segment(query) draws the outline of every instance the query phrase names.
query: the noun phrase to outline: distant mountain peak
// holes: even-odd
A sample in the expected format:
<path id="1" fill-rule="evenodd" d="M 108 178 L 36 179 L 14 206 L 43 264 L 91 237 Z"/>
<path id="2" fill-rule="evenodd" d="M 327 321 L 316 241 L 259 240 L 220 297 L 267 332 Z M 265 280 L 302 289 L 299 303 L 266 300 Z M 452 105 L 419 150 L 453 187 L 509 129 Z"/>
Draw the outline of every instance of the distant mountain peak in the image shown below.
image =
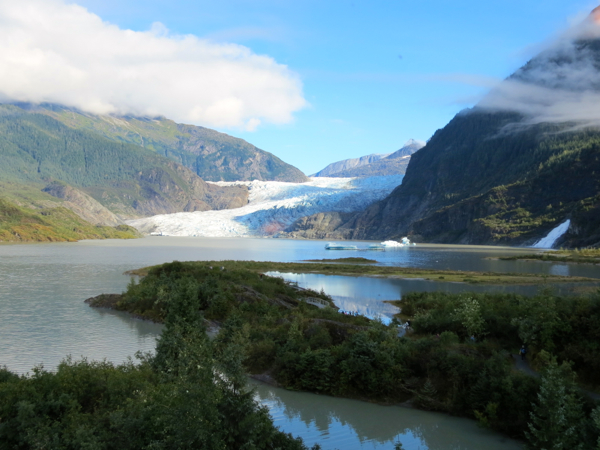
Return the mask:
<path id="1" fill-rule="evenodd" d="M 403 148 L 408 147 L 419 147 L 419 149 L 425 146 L 426 144 L 426 142 L 418 140 L 413 139 L 409 139 L 403 146 Z"/>
<path id="2" fill-rule="evenodd" d="M 590 15 L 593 21 L 600 24 L 600 5 L 593 10 L 592 11 Z"/>

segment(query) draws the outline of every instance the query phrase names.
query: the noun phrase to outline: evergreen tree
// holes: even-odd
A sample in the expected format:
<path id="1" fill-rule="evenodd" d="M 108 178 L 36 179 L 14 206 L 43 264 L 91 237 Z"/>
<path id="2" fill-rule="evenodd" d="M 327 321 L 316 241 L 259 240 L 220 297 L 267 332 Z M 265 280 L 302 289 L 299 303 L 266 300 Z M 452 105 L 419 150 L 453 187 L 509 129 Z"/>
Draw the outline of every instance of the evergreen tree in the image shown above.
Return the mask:
<path id="1" fill-rule="evenodd" d="M 600 407 L 599 405 L 592 413 L 592 419 L 594 424 L 597 431 L 600 432 Z M 597 441 L 597 449 L 600 450 L 600 436 Z"/>
<path id="2" fill-rule="evenodd" d="M 528 425 L 530 431 L 525 433 L 529 443 L 529 450 L 574 450 L 583 449 L 581 425 L 584 418 L 581 399 L 578 394 L 574 381 L 574 375 L 569 364 L 565 363 L 559 366 L 554 358 L 545 370 L 541 382 L 537 403 L 533 403 L 533 409 L 530 413 L 531 421 Z"/>

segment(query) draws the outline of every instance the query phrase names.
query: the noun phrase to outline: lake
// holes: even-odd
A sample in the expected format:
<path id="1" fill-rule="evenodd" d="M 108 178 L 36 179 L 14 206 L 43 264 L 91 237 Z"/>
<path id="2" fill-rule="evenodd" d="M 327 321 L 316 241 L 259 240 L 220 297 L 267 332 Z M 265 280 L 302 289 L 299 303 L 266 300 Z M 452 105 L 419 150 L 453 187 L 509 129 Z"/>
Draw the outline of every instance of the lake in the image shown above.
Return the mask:
<path id="1" fill-rule="evenodd" d="M 376 259 L 379 264 L 444 269 L 552 273 L 600 278 L 600 269 L 595 266 L 581 266 L 518 261 L 500 261 L 487 258 L 523 253 L 523 249 L 486 247 L 420 245 L 389 251 L 356 251 L 332 252 L 324 249 L 325 242 L 264 239 L 155 237 L 126 241 L 114 240 L 43 244 L 0 244 L 0 364 L 23 374 L 39 363 L 52 370 L 67 355 L 121 362 L 138 351 L 153 351 L 161 325 L 133 319 L 119 312 L 89 308 L 82 300 L 103 293 L 118 293 L 124 290 L 130 278 L 122 273 L 128 270 L 175 260 L 263 260 L 287 262 L 314 259 L 360 256 Z M 461 448 L 520 449 L 517 443 L 478 429 L 472 421 L 396 407 L 386 407 L 304 393 L 293 393 L 260 385 L 257 396 L 270 408 L 277 425 L 312 442 L 323 441 L 325 449 L 393 448 L 393 439 L 400 439 L 407 449 Z M 415 290 L 479 290 L 484 288 L 454 283 L 434 283 L 421 280 L 361 279 L 346 277 L 286 274 L 285 278 L 297 280 L 300 284 L 330 293 L 341 308 L 371 316 L 391 317 L 396 308 L 381 302 L 400 298 L 403 293 Z M 525 287 L 533 294 L 536 287 Z M 366 242 L 355 245 L 366 247 Z"/>

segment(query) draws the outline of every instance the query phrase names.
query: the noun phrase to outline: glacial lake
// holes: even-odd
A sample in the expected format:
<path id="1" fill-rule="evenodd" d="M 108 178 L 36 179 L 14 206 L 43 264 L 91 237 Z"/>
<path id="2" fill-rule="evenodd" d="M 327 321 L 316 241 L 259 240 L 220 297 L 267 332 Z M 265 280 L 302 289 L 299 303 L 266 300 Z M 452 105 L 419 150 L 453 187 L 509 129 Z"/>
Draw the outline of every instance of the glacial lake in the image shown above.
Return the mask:
<path id="1" fill-rule="evenodd" d="M 67 355 L 97 360 L 104 359 L 119 363 L 138 352 L 153 351 L 161 326 L 112 311 L 89 308 L 82 300 L 103 293 L 120 293 L 131 279 L 122 273 L 128 270 L 175 260 L 263 260 L 288 262 L 315 259 L 360 256 L 377 260 L 379 264 L 429 268 L 507 272 L 531 272 L 600 278 L 600 267 L 488 259 L 506 255 L 529 253 L 528 249 L 486 247 L 421 245 L 389 251 L 328 251 L 324 249 L 325 242 L 265 239 L 151 237 L 129 241 L 114 240 L 42 244 L 0 244 L 0 364 L 16 372 L 26 373 L 39 363 L 52 370 Z M 277 425 L 305 439 L 307 443 L 322 442 L 324 449 L 393 449 L 393 440 L 400 440 L 406 449 L 520 449 L 518 443 L 478 428 L 473 421 L 398 407 L 388 407 L 304 393 L 291 392 L 258 384 L 257 396 L 270 410 Z M 399 299 L 403 293 L 417 290 L 481 290 L 480 286 L 412 280 L 362 279 L 332 276 L 285 274 L 285 278 L 330 293 L 340 308 L 372 316 L 391 317 L 395 309 L 381 300 Z M 535 293 L 536 287 L 523 287 L 523 293 Z M 357 246 L 366 247 L 369 243 L 357 242 Z"/>

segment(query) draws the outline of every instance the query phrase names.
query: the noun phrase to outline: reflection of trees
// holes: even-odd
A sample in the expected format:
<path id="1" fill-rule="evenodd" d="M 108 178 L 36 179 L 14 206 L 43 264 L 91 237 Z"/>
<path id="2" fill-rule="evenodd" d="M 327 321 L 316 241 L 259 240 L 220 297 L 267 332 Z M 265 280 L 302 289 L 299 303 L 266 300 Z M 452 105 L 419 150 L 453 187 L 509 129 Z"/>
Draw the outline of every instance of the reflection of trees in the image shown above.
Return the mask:
<path id="1" fill-rule="evenodd" d="M 500 442 L 498 436 L 479 429 L 474 422 L 437 413 L 433 413 L 394 406 L 384 406 L 353 400 L 323 396 L 309 393 L 289 391 L 270 387 L 263 384 L 251 383 L 256 387 L 259 401 L 269 404 L 270 408 L 281 410 L 283 415 L 290 420 L 301 420 L 307 427 L 313 425 L 322 433 L 327 433 L 338 424 L 353 430 L 361 442 L 372 441 L 382 444 L 391 443 L 401 434 L 415 440 L 416 448 L 435 450 L 461 450 L 491 448 L 495 444 L 497 449 L 515 449 L 520 447 L 507 440 L 503 446 Z"/>

